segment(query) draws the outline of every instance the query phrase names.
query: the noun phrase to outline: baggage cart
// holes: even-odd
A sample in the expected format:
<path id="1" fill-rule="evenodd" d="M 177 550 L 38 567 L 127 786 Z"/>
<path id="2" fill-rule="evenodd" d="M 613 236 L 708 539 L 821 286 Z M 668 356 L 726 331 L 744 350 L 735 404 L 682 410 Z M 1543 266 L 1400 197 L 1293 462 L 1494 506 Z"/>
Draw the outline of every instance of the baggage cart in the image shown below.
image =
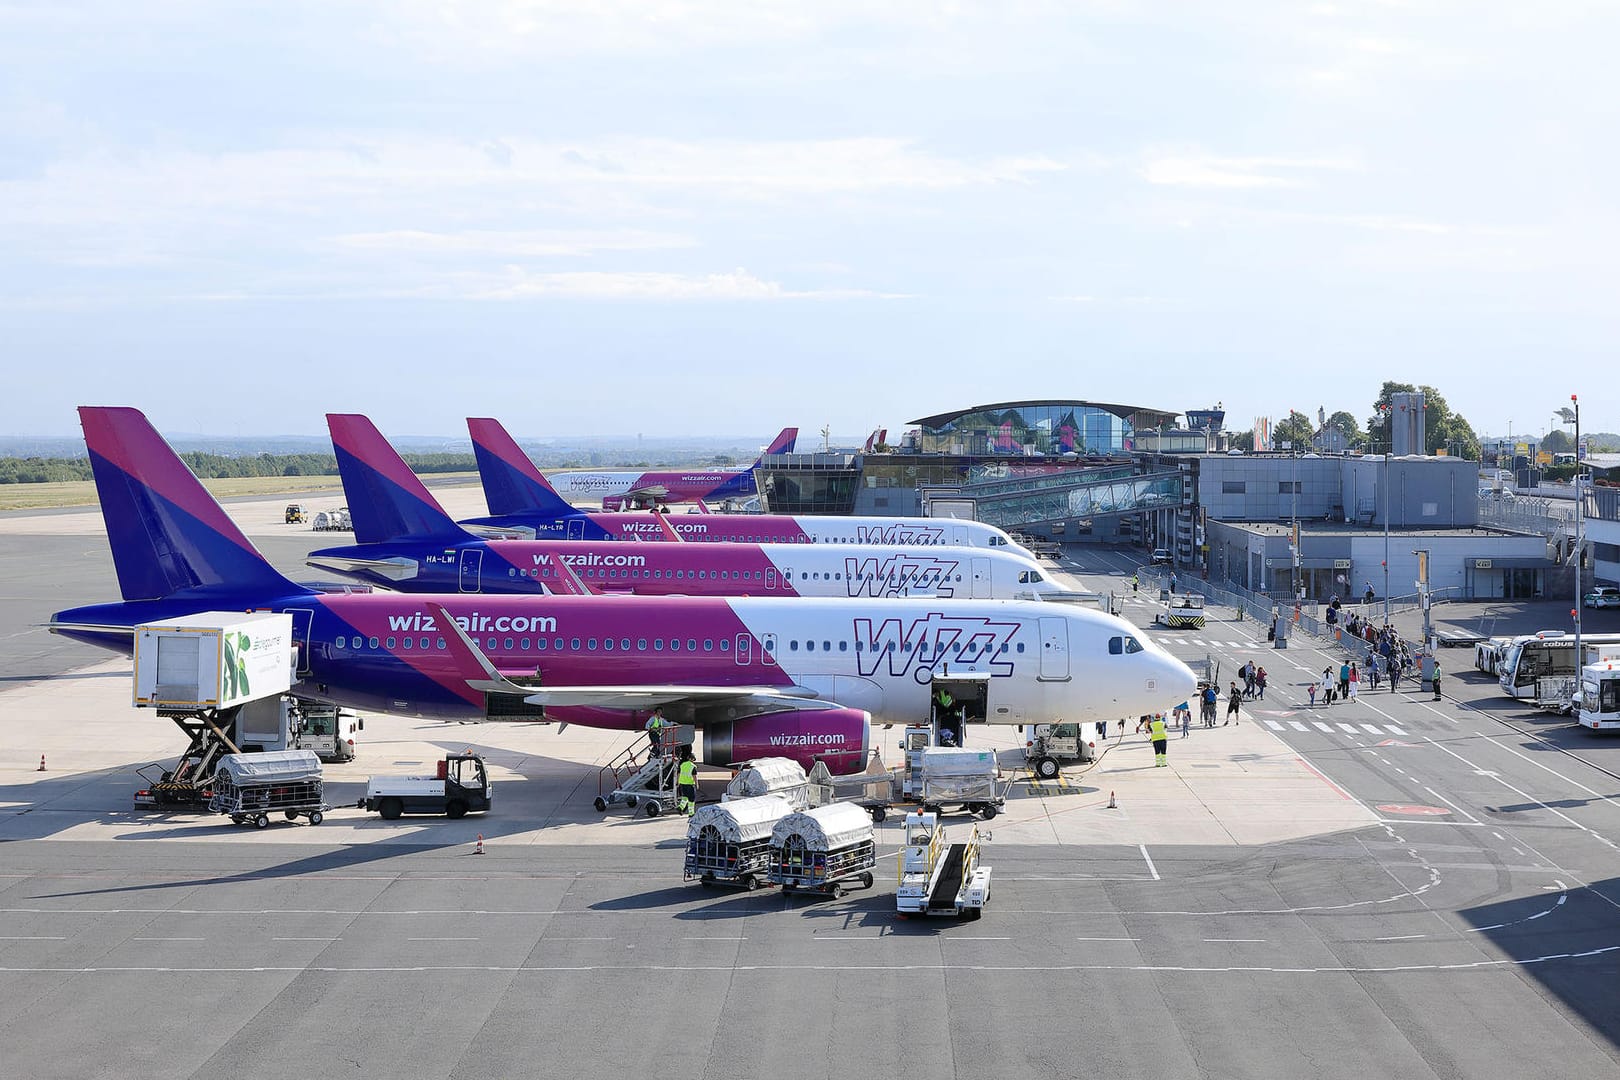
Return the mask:
<path id="1" fill-rule="evenodd" d="M 312 825 L 319 825 L 329 807 L 324 801 L 321 766 L 318 756 L 308 749 L 250 754 L 231 754 L 220 758 L 208 808 L 215 813 L 230 815 L 232 822 L 238 825 L 250 822 L 257 828 L 267 828 L 273 815 L 280 814 L 290 821 L 303 817 Z"/>
<path id="2" fill-rule="evenodd" d="M 765 795 L 729 800 L 699 808 L 689 822 L 683 880 L 697 879 L 705 887 L 720 883 L 736 885 L 750 892 L 765 880 L 771 857 L 772 830 L 779 820 L 794 812 L 794 807 L 780 796 Z"/>
<path id="3" fill-rule="evenodd" d="M 909 794 L 927 810 L 941 813 L 948 804 L 971 814 L 979 814 L 985 821 L 994 818 L 1005 803 L 998 789 L 999 767 L 993 751 L 929 746 L 911 756 L 914 760 L 912 771 L 908 778 Z"/>
<path id="4" fill-rule="evenodd" d="M 873 869 L 876 864 L 873 823 L 869 812 L 854 803 L 837 803 L 789 814 L 776 822 L 770 837 L 769 880 L 787 892 L 800 891 L 815 892 L 835 898 L 843 897 L 846 884 L 858 880 L 863 888 L 870 888 L 874 881 Z"/>
<path id="5" fill-rule="evenodd" d="M 809 785 L 805 771 L 799 763 L 787 758 L 772 757 L 757 759 L 741 767 L 728 785 L 722 800 L 729 800 L 774 795 L 787 800 L 794 811 L 809 807 Z"/>

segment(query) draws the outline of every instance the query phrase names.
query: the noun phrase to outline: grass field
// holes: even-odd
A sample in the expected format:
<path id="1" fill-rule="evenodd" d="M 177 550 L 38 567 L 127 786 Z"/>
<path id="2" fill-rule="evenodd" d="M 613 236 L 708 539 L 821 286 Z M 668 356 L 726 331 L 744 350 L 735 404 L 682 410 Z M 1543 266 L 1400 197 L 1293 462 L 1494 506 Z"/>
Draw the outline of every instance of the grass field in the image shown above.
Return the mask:
<path id="1" fill-rule="evenodd" d="M 95 505 L 97 501 L 94 483 L 90 481 L 55 483 L 0 485 L 0 510 L 22 510 Z M 290 477 L 253 477 L 204 480 L 205 487 L 218 498 L 287 494 L 342 492 L 338 477 Z M 433 474 L 432 483 L 476 481 L 477 473 Z"/>

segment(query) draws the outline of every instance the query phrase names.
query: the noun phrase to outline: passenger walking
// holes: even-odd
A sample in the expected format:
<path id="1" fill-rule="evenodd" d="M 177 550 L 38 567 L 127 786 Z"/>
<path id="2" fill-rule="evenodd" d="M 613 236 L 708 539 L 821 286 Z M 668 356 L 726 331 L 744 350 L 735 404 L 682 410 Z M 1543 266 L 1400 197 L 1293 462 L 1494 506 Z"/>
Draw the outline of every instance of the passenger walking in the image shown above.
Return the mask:
<path id="1" fill-rule="evenodd" d="M 1252 699 L 1255 693 L 1255 668 L 1252 661 L 1248 661 L 1244 665 L 1241 672 L 1245 685 L 1245 697 Z"/>
<path id="2" fill-rule="evenodd" d="M 1222 726 L 1231 723 L 1238 723 L 1240 715 L 1241 693 L 1235 681 L 1230 684 L 1230 689 L 1226 716 Z"/>
<path id="3" fill-rule="evenodd" d="M 1155 767 L 1167 767 L 1167 737 L 1165 725 L 1162 713 L 1154 716 L 1150 723 L 1149 731 L 1155 755 Z"/>
<path id="4" fill-rule="evenodd" d="M 1258 699 L 1264 700 L 1268 677 L 1264 667 L 1259 667 L 1255 674 L 1255 681 L 1258 693 L 1257 694 Z"/>
<path id="5" fill-rule="evenodd" d="M 1356 662 L 1351 662 L 1349 668 L 1348 683 L 1348 700 L 1355 700 L 1359 690 L 1359 683 L 1360 677 Z"/>
<path id="6" fill-rule="evenodd" d="M 1206 727 L 1211 728 L 1215 727 L 1215 717 L 1219 694 L 1218 690 L 1212 682 L 1205 687 L 1202 695 L 1203 717 Z"/>
<path id="7" fill-rule="evenodd" d="M 1318 688 L 1318 683 L 1313 679 L 1308 686 L 1308 691 L 1311 707 L 1315 707 Z"/>
<path id="8" fill-rule="evenodd" d="M 1340 699 L 1347 699 L 1349 695 L 1350 665 L 1342 662 L 1339 671 L 1339 682 L 1338 691 Z"/>
<path id="9" fill-rule="evenodd" d="M 1178 709 L 1180 722 L 1181 738 L 1184 739 L 1188 738 L 1190 733 L 1190 708 L 1188 704 L 1184 702 Z"/>
<path id="10" fill-rule="evenodd" d="M 1330 666 L 1324 668 L 1321 685 L 1325 704 L 1331 706 L 1333 698 L 1334 682 L 1332 671 Z"/>

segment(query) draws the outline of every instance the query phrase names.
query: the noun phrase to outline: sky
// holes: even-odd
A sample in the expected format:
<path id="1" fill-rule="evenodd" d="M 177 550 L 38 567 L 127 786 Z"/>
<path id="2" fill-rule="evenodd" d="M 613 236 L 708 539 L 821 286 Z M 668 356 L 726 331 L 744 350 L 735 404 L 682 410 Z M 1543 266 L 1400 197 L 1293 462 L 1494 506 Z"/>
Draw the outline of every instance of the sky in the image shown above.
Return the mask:
<path id="1" fill-rule="evenodd" d="M 1256 416 L 1347 409 L 1364 421 L 1384 380 L 1432 385 L 1483 434 L 1543 432 L 1576 393 L 1585 431 L 1620 431 L 1617 158 L 1619 5 L 1575 2 L 1141 3 L 1125 0 L 813 0 L 356 0 L 0 2 L 0 404 L 7 434 L 73 435 L 76 404 L 134 404 L 170 433 L 321 434 L 326 411 L 367 412 L 387 434 L 458 434 L 467 415 L 496 415 L 516 434 L 768 434 L 787 424 L 848 437 L 976 403 L 1070 397 L 1179 411 L 1222 403 L 1236 429 Z"/>

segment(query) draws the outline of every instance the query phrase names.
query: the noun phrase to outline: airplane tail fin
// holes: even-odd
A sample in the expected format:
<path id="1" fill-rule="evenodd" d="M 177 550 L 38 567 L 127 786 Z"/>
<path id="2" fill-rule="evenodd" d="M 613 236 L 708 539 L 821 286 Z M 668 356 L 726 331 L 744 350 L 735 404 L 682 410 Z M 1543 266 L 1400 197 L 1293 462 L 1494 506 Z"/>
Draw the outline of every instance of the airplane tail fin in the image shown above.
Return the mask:
<path id="1" fill-rule="evenodd" d="M 490 515 L 494 516 L 529 513 L 556 517 L 575 515 L 579 512 L 558 494 L 499 422 L 488 418 L 468 418 L 468 424 Z"/>
<path id="2" fill-rule="evenodd" d="M 467 534 L 445 511 L 368 418 L 357 414 L 328 414 L 327 420 L 358 544 L 364 544 L 406 539 L 465 539 Z"/>
<path id="3" fill-rule="evenodd" d="M 764 449 L 764 454 L 771 454 L 790 453 L 795 444 L 798 432 L 796 426 L 783 429 L 777 437 Z"/>
<path id="4" fill-rule="evenodd" d="M 267 562 L 140 410 L 126 407 L 80 407 L 79 412 L 121 592 L 126 601 L 158 599 L 185 590 L 227 587 L 234 591 L 285 595 L 298 589 Z"/>

